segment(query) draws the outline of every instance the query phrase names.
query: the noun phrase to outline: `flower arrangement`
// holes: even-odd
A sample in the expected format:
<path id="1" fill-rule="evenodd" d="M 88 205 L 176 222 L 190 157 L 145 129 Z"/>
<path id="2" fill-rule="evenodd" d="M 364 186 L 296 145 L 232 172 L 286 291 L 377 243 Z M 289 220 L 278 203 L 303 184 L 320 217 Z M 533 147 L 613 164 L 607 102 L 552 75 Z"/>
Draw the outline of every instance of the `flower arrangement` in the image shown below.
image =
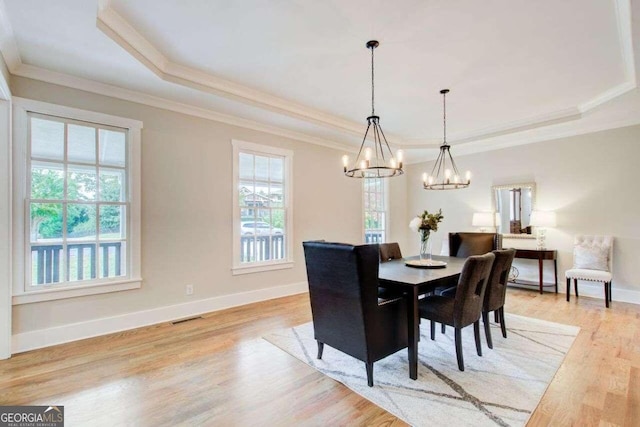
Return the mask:
<path id="1" fill-rule="evenodd" d="M 427 258 L 430 263 L 431 261 L 431 248 L 429 242 L 430 233 L 438 230 L 438 225 L 444 217 L 440 208 L 437 213 L 430 213 L 426 210 L 421 214 L 412 219 L 409 225 L 410 229 L 420 233 L 420 260 Z"/>
<path id="2" fill-rule="evenodd" d="M 410 229 L 415 232 L 427 232 L 427 234 L 432 231 L 437 231 L 438 227 L 438 224 L 442 221 L 443 217 L 441 209 L 436 213 L 430 213 L 426 210 L 421 214 L 412 219 L 409 225 Z"/>

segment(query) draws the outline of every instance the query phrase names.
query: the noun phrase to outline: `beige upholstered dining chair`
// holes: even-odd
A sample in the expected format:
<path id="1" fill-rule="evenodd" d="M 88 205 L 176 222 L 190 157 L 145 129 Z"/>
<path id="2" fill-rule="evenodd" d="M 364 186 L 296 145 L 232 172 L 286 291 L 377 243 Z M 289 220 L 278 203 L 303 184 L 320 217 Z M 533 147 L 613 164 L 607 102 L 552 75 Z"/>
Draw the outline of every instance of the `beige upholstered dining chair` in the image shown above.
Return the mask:
<path id="1" fill-rule="evenodd" d="M 566 300 L 570 301 L 570 283 L 573 278 L 576 297 L 578 297 L 578 280 L 582 280 L 600 282 L 604 282 L 605 302 L 607 309 L 611 300 L 612 274 L 613 240 L 613 236 L 599 236 L 577 235 L 574 240 L 573 263 L 572 269 L 566 271 Z"/>

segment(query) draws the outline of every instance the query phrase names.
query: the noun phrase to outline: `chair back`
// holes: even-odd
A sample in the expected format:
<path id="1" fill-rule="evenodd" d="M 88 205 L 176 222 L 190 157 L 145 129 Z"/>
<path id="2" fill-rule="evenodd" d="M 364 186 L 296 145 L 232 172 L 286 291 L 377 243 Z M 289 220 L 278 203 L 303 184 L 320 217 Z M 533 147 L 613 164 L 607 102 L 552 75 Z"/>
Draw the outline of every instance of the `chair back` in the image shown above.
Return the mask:
<path id="1" fill-rule="evenodd" d="M 587 235 L 577 235 L 574 240 L 573 268 L 588 268 L 583 264 L 588 263 L 590 256 L 593 260 L 594 264 L 606 264 L 608 272 L 612 272 L 613 244 L 614 239 L 613 236 Z M 593 249 L 595 251 L 588 253 L 587 260 L 585 260 L 578 248 L 579 247 Z M 606 255 L 606 260 L 598 260 L 597 257 L 600 253 Z M 595 269 L 602 270 L 602 268 L 593 268 Z"/>
<path id="2" fill-rule="evenodd" d="M 380 258 L 380 262 L 385 262 L 396 259 L 402 259 L 402 255 L 400 247 L 396 241 L 392 243 L 381 243 L 379 246 Z"/>
<path id="3" fill-rule="evenodd" d="M 320 341 L 362 360 L 366 360 L 366 321 L 377 306 L 379 259 L 379 249 L 377 244 L 354 246 L 349 244 L 320 242 L 303 242 L 308 280 L 315 338 Z"/>
<path id="4" fill-rule="evenodd" d="M 499 234 L 495 233 L 456 232 L 454 233 L 449 233 L 449 244 L 450 256 L 467 258 L 466 257 L 476 255 L 481 255 L 500 248 Z"/>
<path id="5" fill-rule="evenodd" d="M 512 264 L 516 253 L 516 249 L 507 249 L 503 250 L 494 250 L 495 259 L 492 266 L 485 293 L 483 311 L 487 312 L 494 311 L 503 306 L 504 307 L 508 279 Z"/>
<path id="6" fill-rule="evenodd" d="M 480 317 L 482 312 L 485 291 L 493 262 L 496 256 L 492 253 L 487 253 L 483 255 L 470 256 L 466 261 L 463 267 L 456 290 L 454 305 L 454 327 L 462 328 L 477 321 Z"/>

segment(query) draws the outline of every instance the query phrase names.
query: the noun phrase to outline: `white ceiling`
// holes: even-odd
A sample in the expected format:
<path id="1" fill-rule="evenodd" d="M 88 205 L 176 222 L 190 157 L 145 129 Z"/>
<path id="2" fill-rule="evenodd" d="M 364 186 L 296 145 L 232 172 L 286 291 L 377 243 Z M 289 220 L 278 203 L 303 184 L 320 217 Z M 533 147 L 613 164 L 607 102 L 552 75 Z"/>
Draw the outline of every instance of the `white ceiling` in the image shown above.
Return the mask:
<path id="1" fill-rule="evenodd" d="M 464 153 L 630 124 L 640 123 L 640 97 L 636 92 L 633 10 L 637 5 L 626 0 L 491 0 L 431 1 L 297 0 L 252 0 L 234 1 L 186 0 L 179 2 L 96 0 L 0 0 L 0 49 L 12 73 L 133 99 L 145 96 L 144 103 L 169 103 L 175 109 L 328 145 L 358 146 L 370 108 L 370 54 L 364 45 L 370 38 L 381 41 L 376 53 L 376 112 L 387 135 L 397 145 L 407 148 L 415 160 L 428 156 L 440 142 L 442 131 L 442 101 L 438 90 L 450 87 L 447 105 L 449 139 Z"/>

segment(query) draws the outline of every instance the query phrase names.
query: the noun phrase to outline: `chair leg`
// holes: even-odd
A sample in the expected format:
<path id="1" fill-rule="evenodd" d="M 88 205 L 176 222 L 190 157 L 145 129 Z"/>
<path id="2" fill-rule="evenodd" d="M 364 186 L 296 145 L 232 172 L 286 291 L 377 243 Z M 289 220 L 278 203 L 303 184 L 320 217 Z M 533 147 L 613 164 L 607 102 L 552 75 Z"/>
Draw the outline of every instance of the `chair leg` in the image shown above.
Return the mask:
<path id="1" fill-rule="evenodd" d="M 430 328 L 431 340 L 435 340 L 435 324 L 436 322 L 432 320 L 430 320 Z"/>
<path id="2" fill-rule="evenodd" d="M 367 383 L 369 387 L 373 387 L 373 363 L 371 362 L 365 362 L 366 366 L 367 379 Z"/>
<path id="3" fill-rule="evenodd" d="M 503 338 L 507 338 L 507 334 L 506 325 L 504 317 L 504 306 L 503 306 L 498 309 L 500 313 L 501 323 L 501 329 L 503 337 Z"/>
<path id="4" fill-rule="evenodd" d="M 317 353 L 317 359 L 321 359 L 323 354 L 324 344 L 323 342 L 317 341 L 318 352 Z"/>
<path id="5" fill-rule="evenodd" d="M 487 312 L 483 312 L 482 315 L 484 326 L 486 339 L 487 341 L 488 348 L 493 349 L 492 339 L 491 335 L 489 317 L 489 313 Z"/>
<path id="6" fill-rule="evenodd" d="M 446 324 L 442 323 L 441 326 L 441 333 L 444 334 L 446 333 Z"/>
<path id="7" fill-rule="evenodd" d="M 605 302 L 606 308 L 609 308 L 609 294 L 610 284 L 609 282 L 605 282 L 604 284 L 605 296 Z"/>
<path id="8" fill-rule="evenodd" d="M 478 356 L 482 356 L 482 351 L 480 333 L 480 322 L 479 320 L 475 322 L 474 323 L 474 335 L 476 347 L 477 352 Z"/>
<path id="9" fill-rule="evenodd" d="M 570 286 L 571 280 L 572 279 L 568 278 L 566 280 L 566 301 L 569 302 L 570 300 Z"/>
<path id="10" fill-rule="evenodd" d="M 612 283 L 610 280 L 609 285 L 609 301 L 612 302 Z"/>
<path id="11" fill-rule="evenodd" d="M 462 349 L 462 344 L 461 329 L 459 328 L 455 328 L 455 342 L 456 352 L 458 367 L 460 371 L 464 371 L 464 363 Z"/>
<path id="12" fill-rule="evenodd" d="M 579 297 L 578 290 L 578 279 L 576 278 L 574 278 L 574 288 L 576 297 Z"/>
<path id="13" fill-rule="evenodd" d="M 499 323 L 499 316 L 497 311 L 494 311 L 494 321 L 495 323 Z"/>

